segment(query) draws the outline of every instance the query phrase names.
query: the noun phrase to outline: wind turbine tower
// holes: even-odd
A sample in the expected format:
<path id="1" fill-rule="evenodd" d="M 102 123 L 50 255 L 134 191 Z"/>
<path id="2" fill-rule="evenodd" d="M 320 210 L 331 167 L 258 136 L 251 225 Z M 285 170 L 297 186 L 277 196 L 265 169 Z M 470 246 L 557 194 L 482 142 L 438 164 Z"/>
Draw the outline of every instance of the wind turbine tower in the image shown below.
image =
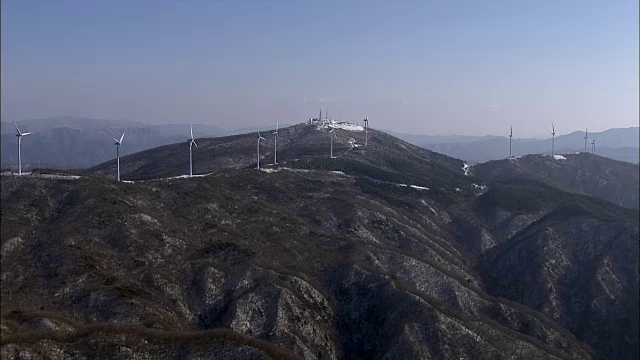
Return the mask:
<path id="1" fill-rule="evenodd" d="M 362 121 L 364 121 L 365 127 L 365 146 L 369 145 L 368 144 L 368 116 Z"/>
<path id="2" fill-rule="evenodd" d="M 552 149 L 551 154 L 553 158 L 554 155 L 554 146 L 555 130 L 553 122 L 552 125 L 552 134 L 551 132 L 552 138 Z"/>
<path id="3" fill-rule="evenodd" d="M 31 132 L 21 133 L 15 122 L 14 121 L 14 125 L 15 127 L 17 132 L 16 136 L 18 137 L 18 143 L 19 147 L 18 151 L 19 165 L 19 175 L 22 175 L 21 168 L 21 138 L 24 136 L 31 134 Z"/>
<path id="4" fill-rule="evenodd" d="M 197 144 L 194 139 L 192 126 L 190 124 L 190 132 L 191 138 L 187 141 L 189 141 L 189 148 L 190 168 L 190 172 L 189 177 L 193 176 L 192 165 L 192 147 L 194 144 L 197 148 Z"/>
<path id="5" fill-rule="evenodd" d="M 117 147 L 117 181 L 120 181 L 120 164 L 119 160 L 121 143 L 122 143 L 125 133 L 124 131 L 120 139 L 121 140 L 114 138 L 116 147 Z"/>
<path id="6" fill-rule="evenodd" d="M 509 158 L 513 157 L 512 156 L 512 136 L 513 138 L 512 126 L 510 126 L 509 144 Z"/>
<path id="7" fill-rule="evenodd" d="M 587 150 L 587 144 L 588 134 L 588 130 L 586 127 L 585 129 L 584 143 L 585 149 L 584 151 L 586 154 Z"/>
<path id="8" fill-rule="evenodd" d="M 273 133 L 275 137 L 274 138 L 274 164 L 277 164 L 277 146 L 278 128 L 278 123 L 277 121 L 276 128 L 276 129 L 274 133 Z"/>
<path id="9" fill-rule="evenodd" d="M 593 139 L 591 140 L 592 148 L 592 154 L 595 154 L 595 148 L 596 150 L 595 143 L 595 139 Z"/>
<path id="10" fill-rule="evenodd" d="M 260 169 L 260 150 L 259 152 L 260 146 L 260 140 L 267 140 L 261 136 L 259 130 L 258 125 L 257 128 L 257 132 L 258 136 L 257 143 L 257 169 Z"/>
<path id="11" fill-rule="evenodd" d="M 329 131 L 331 140 L 330 157 L 330 158 L 334 158 L 333 153 L 333 141 L 334 135 L 337 139 L 337 135 L 335 133 L 335 126 L 332 124 L 330 124 L 331 130 Z"/>

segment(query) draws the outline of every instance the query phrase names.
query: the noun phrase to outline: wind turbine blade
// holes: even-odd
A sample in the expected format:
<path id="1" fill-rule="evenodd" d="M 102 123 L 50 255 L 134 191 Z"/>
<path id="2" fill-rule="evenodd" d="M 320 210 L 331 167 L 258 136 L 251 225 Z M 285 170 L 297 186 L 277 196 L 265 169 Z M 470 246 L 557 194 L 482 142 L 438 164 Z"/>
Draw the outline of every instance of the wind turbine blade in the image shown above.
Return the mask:
<path id="1" fill-rule="evenodd" d="M 197 147 L 198 147 L 197 142 L 196 144 L 195 140 L 192 139 L 192 143 Z"/>
<path id="2" fill-rule="evenodd" d="M 121 142 L 119 140 L 114 137 L 114 139 L 117 143 Z"/>
<path id="3" fill-rule="evenodd" d="M 276 133 L 278 130 L 279 124 L 277 121 L 276 128 Z"/>
<path id="4" fill-rule="evenodd" d="M 194 139 L 193 134 L 193 129 L 191 124 L 190 127 L 190 132 L 192 141 Z"/>
<path id="5" fill-rule="evenodd" d="M 21 135 L 22 135 L 22 134 L 17 126 L 18 125 L 14 122 L 16 121 L 13 122 L 18 134 Z"/>
<path id="6" fill-rule="evenodd" d="M 119 143 L 121 143 L 124 137 L 125 133 L 124 131 L 119 141 Z"/>
<path id="7" fill-rule="evenodd" d="M 21 136 L 25 136 L 33 133 L 29 132 L 25 132 L 27 133 L 22 133 Z"/>

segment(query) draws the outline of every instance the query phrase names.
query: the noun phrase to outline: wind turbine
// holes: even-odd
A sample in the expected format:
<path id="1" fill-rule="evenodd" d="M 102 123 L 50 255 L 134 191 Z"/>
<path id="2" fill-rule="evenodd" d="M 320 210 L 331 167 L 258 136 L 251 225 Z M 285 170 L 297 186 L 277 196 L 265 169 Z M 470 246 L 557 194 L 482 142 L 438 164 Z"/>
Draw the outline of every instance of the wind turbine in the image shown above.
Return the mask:
<path id="1" fill-rule="evenodd" d="M 278 123 L 277 121 L 276 128 L 276 129 L 274 133 L 273 134 L 275 135 L 274 140 L 274 164 L 277 164 L 277 146 L 278 128 Z"/>
<path id="2" fill-rule="evenodd" d="M 509 144 L 509 158 L 513 157 L 512 156 L 512 139 L 513 135 L 512 126 L 510 126 Z"/>
<path id="3" fill-rule="evenodd" d="M 259 152 L 260 146 L 260 140 L 267 140 L 261 136 L 259 130 L 258 126 L 256 126 L 257 130 L 258 137 L 257 142 L 257 169 L 260 169 L 260 150 Z"/>
<path id="4" fill-rule="evenodd" d="M 124 131 L 120 139 L 121 140 L 114 138 L 116 147 L 117 147 L 117 181 L 120 181 L 120 164 L 119 160 L 121 143 L 122 143 L 125 133 Z"/>
<path id="5" fill-rule="evenodd" d="M 17 126 L 17 125 L 14 120 L 14 125 L 17 131 L 16 137 L 17 136 L 18 138 L 19 150 L 18 148 L 19 166 L 19 175 L 22 175 L 21 168 L 21 138 L 24 136 L 31 134 L 31 132 L 22 133 Z"/>
<path id="6" fill-rule="evenodd" d="M 591 140 L 592 148 L 592 154 L 595 154 L 595 139 L 593 139 Z"/>
<path id="7" fill-rule="evenodd" d="M 552 125 L 552 134 L 551 132 L 552 138 L 552 150 L 551 154 L 553 158 L 554 155 L 554 146 L 555 130 L 553 122 Z"/>
<path id="8" fill-rule="evenodd" d="M 584 139 L 585 149 L 584 151 L 586 154 L 587 150 L 587 144 L 588 134 L 588 130 L 589 129 L 585 128 L 585 134 Z"/>
<path id="9" fill-rule="evenodd" d="M 369 145 L 368 144 L 368 116 L 363 120 L 365 124 L 365 146 Z"/>
<path id="10" fill-rule="evenodd" d="M 193 176 L 192 167 L 192 147 L 194 144 L 197 148 L 197 144 L 194 139 L 192 125 L 190 125 L 190 133 L 191 137 L 189 141 L 189 147 L 190 167 L 190 172 L 189 177 Z"/>
<path id="11" fill-rule="evenodd" d="M 330 132 L 329 130 L 331 141 L 331 147 L 330 154 L 330 158 L 334 158 L 333 153 L 333 141 L 334 135 L 337 139 L 337 135 L 335 133 L 335 127 L 333 124 L 329 124 L 329 125 L 331 128 Z"/>

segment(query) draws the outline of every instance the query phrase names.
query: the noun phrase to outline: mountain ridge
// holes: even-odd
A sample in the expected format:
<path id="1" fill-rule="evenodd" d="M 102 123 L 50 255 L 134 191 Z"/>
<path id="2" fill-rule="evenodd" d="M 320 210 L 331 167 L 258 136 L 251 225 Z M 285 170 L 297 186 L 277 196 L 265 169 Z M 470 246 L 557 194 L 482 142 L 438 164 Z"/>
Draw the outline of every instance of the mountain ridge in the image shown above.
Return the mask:
<path id="1" fill-rule="evenodd" d="M 576 154 L 566 154 L 557 159 L 542 155 L 530 155 L 502 160 L 495 160 L 472 166 L 470 172 L 484 181 L 493 182 L 521 179 L 537 179 L 550 185 L 563 190 L 597 197 L 622 206 L 637 209 L 640 199 L 638 185 L 640 180 L 638 165 L 614 160 L 587 153 L 580 153 Z"/>
<path id="2" fill-rule="evenodd" d="M 198 140 L 202 153 L 194 152 L 194 169 L 209 176 L 184 178 L 188 157 L 178 143 L 121 158 L 123 178 L 133 182 L 112 181 L 113 162 L 57 179 L 35 174 L 23 176 L 2 175 L 2 279 L 2 338 L 15 339 L 2 345 L 3 354 L 66 351 L 88 354 L 97 347 L 124 357 L 118 336 L 67 344 L 17 341 L 39 335 L 43 330 L 64 331 L 54 314 L 88 325 L 121 322 L 163 332 L 226 329 L 246 339 L 258 339 L 306 358 L 422 358 L 426 357 L 545 358 L 605 358 L 626 353 L 632 359 L 637 340 L 621 338 L 610 344 L 598 340 L 622 329 L 634 308 L 622 296 L 637 279 L 637 258 L 638 212 L 588 196 L 561 191 L 535 179 L 494 182 L 466 175 L 463 162 L 407 143 L 382 132 L 370 130 L 369 146 L 363 147 L 364 133 L 338 129 L 334 146 L 339 158 L 329 159 L 329 129 L 312 125 L 300 125 L 282 129 L 281 163 L 255 169 L 255 134 Z M 571 313 L 556 315 L 543 305 L 555 301 L 568 305 L 574 299 L 563 292 L 583 294 L 587 302 L 605 295 L 617 278 L 620 290 L 591 306 L 612 322 L 581 322 Z M 507 293 L 502 283 L 514 283 L 521 270 L 512 259 L 537 250 L 531 274 L 545 270 L 582 281 L 558 282 L 556 277 L 531 277 L 537 302 L 527 302 L 519 288 Z M 209 338 L 202 346 L 219 348 L 237 356 L 246 346 L 229 346 Z M 135 354 L 144 354 L 146 334 L 130 341 L 127 348 Z M 553 232 L 558 252 L 544 251 L 548 232 Z M 162 341 L 157 346 L 170 358 L 179 352 Z M 601 230 L 576 237 L 583 223 Z M 261 152 L 266 163 L 273 159 L 268 140 Z M 575 238 L 592 238 L 596 248 L 583 247 Z M 606 266 L 608 259 L 626 259 L 625 267 Z M 185 353 L 197 354 L 203 349 L 187 341 Z M 523 234 L 530 234 L 541 241 L 522 243 Z M 572 223 L 568 231 L 558 231 L 555 224 Z M 545 295 L 547 283 L 559 289 Z M 607 281 L 592 275 L 606 272 Z"/>

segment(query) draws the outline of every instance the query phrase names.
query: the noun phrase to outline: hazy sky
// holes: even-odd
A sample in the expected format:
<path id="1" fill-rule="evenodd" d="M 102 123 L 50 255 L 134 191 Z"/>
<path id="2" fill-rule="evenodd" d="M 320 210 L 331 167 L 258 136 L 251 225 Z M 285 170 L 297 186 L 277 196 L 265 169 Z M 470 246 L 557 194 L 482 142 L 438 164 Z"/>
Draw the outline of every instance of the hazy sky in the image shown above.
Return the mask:
<path id="1" fill-rule="evenodd" d="M 1 9 L 2 121 L 52 117 L 61 114 L 87 117 L 135 120 L 152 123 L 202 123 L 235 128 L 276 122 L 299 123 L 317 114 L 320 106 L 338 119 L 355 122 L 369 115 L 371 127 L 409 133 L 442 134 L 506 134 L 511 123 L 517 136 L 547 134 L 553 121 L 559 134 L 588 127 L 595 131 L 613 127 L 638 126 L 639 100 L 638 0 L 567 1 L 479 0 L 461 1 L 287 1 L 283 0 L 189 1 L 110 1 L 3 0 Z"/>

